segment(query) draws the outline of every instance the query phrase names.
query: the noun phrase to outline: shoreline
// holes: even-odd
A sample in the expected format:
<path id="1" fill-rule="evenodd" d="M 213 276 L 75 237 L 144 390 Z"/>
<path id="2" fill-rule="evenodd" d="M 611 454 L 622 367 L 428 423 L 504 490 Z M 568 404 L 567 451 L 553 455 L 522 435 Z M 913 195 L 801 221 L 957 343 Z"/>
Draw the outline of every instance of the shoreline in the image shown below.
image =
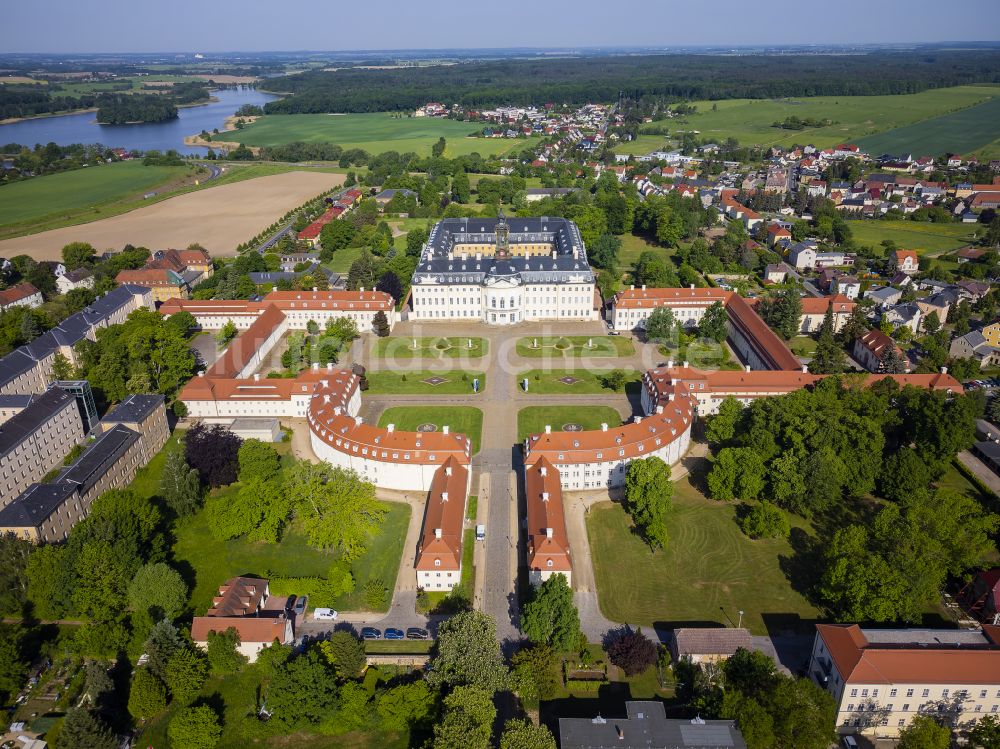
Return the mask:
<path id="1" fill-rule="evenodd" d="M 214 149 L 221 147 L 229 149 L 239 147 L 240 143 L 236 141 L 213 140 L 209 141 L 204 140 L 200 134 L 185 136 L 183 141 L 185 145 L 195 147 L 203 147 Z M 213 134 L 213 137 L 218 137 L 230 132 L 234 133 L 238 132 L 235 126 L 236 121 L 241 119 L 248 124 L 255 122 L 262 115 L 255 115 L 238 117 L 234 114 L 227 117 L 224 122 L 223 128 L 217 135 Z M 251 146 L 247 147 L 256 155 L 259 151 L 259 147 Z"/>
<path id="2" fill-rule="evenodd" d="M 0 120 L 0 126 L 10 124 L 14 124 L 32 120 L 67 116 L 99 111 L 97 107 L 70 110 L 17 117 Z M 179 109 L 203 106 L 212 103 L 218 103 L 220 100 L 215 96 L 210 95 L 207 99 L 196 102 L 192 102 L 174 105 Z M 124 123 L 125 124 L 157 124 L 143 121 Z M 99 124 L 109 124 L 107 123 L 96 123 Z"/>

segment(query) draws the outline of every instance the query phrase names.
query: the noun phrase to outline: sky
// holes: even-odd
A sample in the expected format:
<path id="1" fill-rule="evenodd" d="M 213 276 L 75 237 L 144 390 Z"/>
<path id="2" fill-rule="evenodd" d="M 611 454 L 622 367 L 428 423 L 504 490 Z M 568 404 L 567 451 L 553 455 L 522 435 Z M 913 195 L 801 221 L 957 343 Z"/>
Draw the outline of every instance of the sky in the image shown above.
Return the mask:
<path id="1" fill-rule="evenodd" d="M 490 2 L 471 0 L 246 0 L 235 2 L 181 0 L 4 0 L 4 39 L 0 52 L 167 52 L 430 49 L 452 48 L 645 46 L 868 43 L 895 43 L 1000 39 L 1000 18 L 996 0 L 967 0 L 956 17 L 954 7 L 941 0 L 845 0 L 834 4 L 792 0 L 557 0 Z"/>

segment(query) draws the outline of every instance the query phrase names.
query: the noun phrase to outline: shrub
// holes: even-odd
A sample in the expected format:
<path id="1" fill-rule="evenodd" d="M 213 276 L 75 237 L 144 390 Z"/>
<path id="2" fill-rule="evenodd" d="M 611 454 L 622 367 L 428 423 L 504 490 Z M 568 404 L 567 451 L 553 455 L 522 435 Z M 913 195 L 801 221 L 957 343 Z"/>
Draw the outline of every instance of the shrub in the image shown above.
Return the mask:
<path id="1" fill-rule="evenodd" d="M 657 646 L 639 630 L 634 631 L 628 631 L 616 638 L 607 648 L 608 656 L 612 663 L 622 669 L 626 676 L 633 676 L 644 672 L 657 661 Z"/>
<path id="2" fill-rule="evenodd" d="M 766 500 L 762 500 L 753 507 L 739 522 L 741 528 L 746 535 L 754 539 L 765 538 L 787 538 L 790 532 L 790 526 L 787 516 L 782 510 Z"/>
<path id="3" fill-rule="evenodd" d="M 372 578 L 365 583 L 364 590 L 364 595 L 365 605 L 371 610 L 380 610 L 385 607 L 388 597 L 389 592 L 387 586 L 381 578 Z"/>

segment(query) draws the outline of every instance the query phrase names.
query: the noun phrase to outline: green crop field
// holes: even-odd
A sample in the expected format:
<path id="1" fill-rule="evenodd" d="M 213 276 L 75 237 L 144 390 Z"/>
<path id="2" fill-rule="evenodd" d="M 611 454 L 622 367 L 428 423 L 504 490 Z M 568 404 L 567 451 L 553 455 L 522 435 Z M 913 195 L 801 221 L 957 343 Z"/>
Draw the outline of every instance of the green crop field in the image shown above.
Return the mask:
<path id="1" fill-rule="evenodd" d="M 397 406 L 385 410 L 379 418 L 378 426 L 385 427 L 392 423 L 397 431 L 417 431 L 418 426 L 425 424 L 434 424 L 440 432 L 446 424 L 451 433 L 459 433 L 467 435 L 471 439 L 473 452 L 477 454 L 480 448 L 483 417 L 482 411 L 476 407 L 462 406 Z"/>
<path id="2" fill-rule="evenodd" d="M 667 520 L 669 539 L 665 550 L 654 552 L 631 530 L 629 518 L 620 504 L 594 505 L 586 519 L 601 610 L 610 620 L 638 625 L 686 623 L 690 626 L 707 623 L 723 626 L 736 626 L 740 610 L 744 610 L 743 625 L 756 634 L 767 633 L 763 615 L 786 615 L 791 625 L 796 616 L 809 621 L 820 614 L 803 595 L 792 588 L 782 569 L 782 560 L 792 556 L 792 546 L 784 539 L 752 540 L 741 532 L 735 521 L 736 505 L 709 500 L 696 491 L 686 479 L 675 484 L 674 507 Z M 791 516 L 793 528 L 812 533 L 803 519 Z"/>
<path id="3" fill-rule="evenodd" d="M 941 116 L 930 118 L 912 125 L 898 128 L 859 140 L 857 144 L 872 154 L 891 153 L 895 154 L 907 152 L 912 154 L 937 156 L 950 152 L 966 155 L 975 152 L 984 158 L 1000 158 L 1000 151 L 996 142 L 1000 135 L 1000 95 L 989 101 Z"/>
<path id="4" fill-rule="evenodd" d="M 518 355 L 528 358 L 555 358 L 612 357 L 629 356 L 634 353 L 634 347 L 630 339 L 619 336 L 538 336 L 518 339 L 515 349 Z"/>
<path id="5" fill-rule="evenodd" d="M 671 133 L 696 130 L 702 140 L 721 141 L 733 136 L 742 144 L 774 145 L 811 144 L 825 148 L 848 140 L 872 149 L 867 137 L 951 113 L 958 117 L 965 109 L 992 99 L 996 107 L 1000 102 L 1000 88 L 987 86 L 963 86 L 932 90 L 909 95 L 865 96 L 836 96 L 773 100 L 740 99 L 692 102 L 699 109 L 696 114 L 656 123 L 650 127 L 668 127 Z M 832 121 L 832 125 L 796 131 L 772 127 L 772 123 L 791 116 Z M 995 113 L 990 137 L 976 136 L 974 145 L 955 145 L 956 150 L 972 150 L 1000 137 L 1000 118 Z M 984 121 L 988 109 L 980 113 L 964 114 L 969 122 L 979 122 L 988 133 L 990 129 Z M 622 144 L 616 151 L 643 153 L 653 148 L 635 151 L 628 144 Z M 897 145 L 895 150 L 923 151 L 914 144 L 905 146 Z M 963 121 L 960 117 L 954 125 L 964 127 Z M 935 155 L 949 146 L 930 151 Z M 663 140 L 661 136 L 640 136 L 658 139 Z M 876 151 L 891 150 L 880 146 Z M 638 141 L 643 146 L 652 141 Z"/>
<path id="6" fill-rule="evenodd" d="M 190 167 L 144 167 L 140 161 L 128 161 L 96 167 L 91 167 L 19 181 L 0 187 L 0 227 L 35 221 L 51 216 L 70 213 L 93 206 L 117 201 L 128 197 L 141 198 L 143 192 L 187 174 Z"/>
<path id="7" fill-rule="evenodd" d="M 948 252 L 969 244 L 974 238 L 974 233 L 980 226 L 973 224 L 949 223 L 945 224 L 904 221 L 886 221 L 860 220 L 849 222 L 854 241 L 859 245 L 877 247 L 885 240 L 892 240 L 902 249 L 911 249 L 934 256 Z"/>
<path id="8" fill-rule="evenodd" d="M 561 431 L 566 424 L 578 424 L 585 430 L 600 430 L 602 422 L 608 424 L 610 428 L 620 426 L 622 422 L 621 414 L 614 408 L 607 406 L 588 406 L 584 408 L 577 406 L 533 406 L 521 409 L 518 413 L 518 440 L 522 441 L 530 435 L 543 432 L 546 425 L 552 426 L 553 431 Z"/>
<path id="9" fill-rule="evenodd" d="M 454 157 L 477 152 L 485 156 L 517 151 L 536 143 L 538 139 L 498 139 L 472 138 L 468 136 L 478 130 L 477 124 L 436 118 L 395 118 L 385 113 L 335 115 L 325 114 L 270 115 L 261 118 L 239 131 L 222 133 L 212 138 L 217 141 L 238 142 L 251 146 L 279 145 L 294 142 L 326 142 L 340 145 L 346 149 L 359 148 L 373 154 L 393 150 L 401 153 L 411 151 L 426 156 L 439 137 L 445 137 L 447 142 L 445 157 Z"/>

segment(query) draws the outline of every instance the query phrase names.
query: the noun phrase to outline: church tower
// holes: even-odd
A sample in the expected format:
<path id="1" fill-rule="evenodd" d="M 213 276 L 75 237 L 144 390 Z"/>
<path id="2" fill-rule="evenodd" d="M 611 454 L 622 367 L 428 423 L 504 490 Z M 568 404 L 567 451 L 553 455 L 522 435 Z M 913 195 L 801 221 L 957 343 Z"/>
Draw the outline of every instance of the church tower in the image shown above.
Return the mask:
<path id="1" fill-rule="evenodd" d="M 510 231 L 504 214 L 501 207 L 498 216 L 498 221 L 496 227 L 496 256 L 500 258 L 506 258 L 509 254 L 509 239 Z"/>

